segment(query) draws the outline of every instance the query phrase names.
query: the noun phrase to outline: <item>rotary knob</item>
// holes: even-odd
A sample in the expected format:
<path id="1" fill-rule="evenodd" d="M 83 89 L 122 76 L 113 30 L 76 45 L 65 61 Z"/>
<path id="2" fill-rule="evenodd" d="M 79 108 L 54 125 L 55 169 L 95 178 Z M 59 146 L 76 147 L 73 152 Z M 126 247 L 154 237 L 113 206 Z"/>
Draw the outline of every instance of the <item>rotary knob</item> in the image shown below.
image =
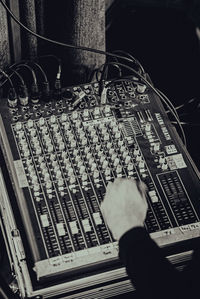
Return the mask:
<path id="1" fill-rule="evenodd" d="M 108 133 L 107 132 L 104 136 L 104 141 L 108 141 L 110 138 Z"/>
<path id="2" fill-rule="evenodd" d="M 85 172 L 83 172 L 81 177 L 82 181 L 86 181 L 88 177 L 87 173 Z"/>
<path id="3" fill-rule="evenodd" d="M 76 178 L 73 174 L 70 178 L 70 184 L 74 184 L 76 182 Z"/>
<path id="4" fill-rule="evenodd" d="M 67 120 L 67 114 L 66 113 L 62 113 L 60 120 L 61 118 L 61 122 L 66 122 Z"/>
<path id="5" fill-rule="evenodd" d="M 132 171 L 134 167 L 133 163 L 131 162 L 129 162 L 127 166 L 127 170 L 130 171 Z"/>
<path id="6" fill-rule="evenodd" d="M 111 171 L 109 167 L 107 167 L 105 171 L 105 176 L 110 176 L 111 172 Z"/>
<path id="7" fill-rule="evenodd" d="M 96 171 L 95 169 L 93 175 L 94 179 L 100 178 L 99 177 L 99 172 L 96 168 Z"/>
<path id="8" fill-rule="evenodd" d="M 42 116 L 39 120 L 39 126 L 42 126 L 40 127 L 44 126 L 45 122 L 45 120 Z"/>
<path id="9" fill-rule="evenodd" d="M 59 151 L 63 151 L 65 149 L 65 145 L 63 141 L 61 143 L 60 141 L 59 147 Z"/>
<path id="10" fill-rule="evenodd" d="M 106 169 L 108 166 L 108 161 L 106 160 L 104 160 L 102 166 L 103 169 Z"/>
<path id="11" fill-rule="evenodd" d="M 117 165 L 116 172 L 117 174 L 121 174 L 122 172 L 122 166 L 121 165 Z"/>
<path id="12" fill-rule="evenodd" d="M 115 158 L 113 163 L 114 167 L 118 167 L 119 166 L 119 162 L 120 162 L 119 158 Z"/>
<path id="13" fill-rule="evenodd" d="M 131 158 L 128 154 L 128 156 L 126 156 L 125 160 L 125 164 L 129 164 L 130 160 L 131 162 Z"/>
<path id="14" fill-rule="evenodd" d="M 72 116 L 72 120 L 77 120 L 78 118 L 78 112 L 77 111 L 73 111 L 72 114 L 71 118 Z"/>
<path id="15" fill-rule="evenodd" d="M 86 119 L 89 117 L 89 110 L 88 109 L 84 109 L 83 114 L 83 118 Z"/>
<path id="16" fill-rule="evenodd" d="M 50 118 L 50 123 L 53 124 L 56 122 L 56 116 L 54 115 L 53 114 Z"/>

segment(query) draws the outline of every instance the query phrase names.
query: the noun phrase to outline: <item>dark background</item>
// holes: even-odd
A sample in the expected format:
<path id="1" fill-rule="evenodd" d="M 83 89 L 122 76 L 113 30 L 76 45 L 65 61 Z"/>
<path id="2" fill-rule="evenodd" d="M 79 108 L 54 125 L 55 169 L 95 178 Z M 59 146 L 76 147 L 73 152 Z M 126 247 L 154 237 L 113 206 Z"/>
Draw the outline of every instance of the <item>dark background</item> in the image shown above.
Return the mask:
<path id="1" fill-rule="evenodd" d="M 183 108 L 178 110 L 181 121 L 189 123 L 183 126 L 186 134 L 188 150 L 200 170 L 199 143 L 200 115 L 198 105 L 200 101 L 200 42 L 197 37 L 195 23 L 182 11 L 171 8 L 149 7 L 121 5 L 113 7 L 112 15 L 112 22 L 107 30 L 106 41 L 108 51 L 118 49 L 127 51 L 137 58 L 142 64 L 147 73 L 149 74 L 155 86 L 166 94 L 175 106 L 185 104 Z M 190 99 L 194 99 L 193 104 L 187 104 Z"/>

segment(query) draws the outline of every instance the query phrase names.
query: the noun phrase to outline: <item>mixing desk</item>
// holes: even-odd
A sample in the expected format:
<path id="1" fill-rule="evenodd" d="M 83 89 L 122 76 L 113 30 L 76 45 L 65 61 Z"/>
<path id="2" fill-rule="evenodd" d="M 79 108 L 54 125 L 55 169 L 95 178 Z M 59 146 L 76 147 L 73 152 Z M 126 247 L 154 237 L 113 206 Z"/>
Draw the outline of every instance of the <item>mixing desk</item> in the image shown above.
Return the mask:
<path id="1" fill-rule="evenodd" d="M 147 198 L 148 210 L 145 225 L 152 238 L 162 247 L 174 245 L 200 236 L 200 211 L 199 207 L 200 193 L 199 176 L 188 154 L 164 111 L 159 98 L 151 89 L 136 78 L 130 78 L 121 82 L 110 83 L 99 97 L 99 84 L 95 83 L 63 89 L 60 101 L 42 101 L 25 105 L 18 103 L 7 103 L 7 99 L 1 99 L 1 108 L 0 131 L 1 145 L 13 187 L 25 233 L 22 237 L 22 244 L 27 242 L 30 249 L 29 254 L 37 281 L 47 280 L 62 274 L 68 276 L 78 270 L 79 273 L 88 273 L 94 269 L 102 269 L 104 265 L 112 265 L 118 258 L 118 244 L 113 238 L 101 214 L 100 205 L 104 197 L 107 183 L 117 178 L 133 178 L 144 181 L 148 188 Z M 25 252 L 23 258 L 27 258 Z"/>

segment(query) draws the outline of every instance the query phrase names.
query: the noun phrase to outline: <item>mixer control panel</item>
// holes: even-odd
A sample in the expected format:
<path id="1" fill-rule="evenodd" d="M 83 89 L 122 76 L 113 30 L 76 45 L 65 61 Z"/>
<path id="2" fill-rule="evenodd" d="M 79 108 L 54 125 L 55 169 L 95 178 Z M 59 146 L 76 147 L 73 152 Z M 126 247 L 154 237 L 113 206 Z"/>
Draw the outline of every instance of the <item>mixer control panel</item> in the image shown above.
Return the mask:
<path id="1" fill-rule="evenodd" d="M 176 134 L 157 96 L 145 85 L 140 83 L 135 77 L 131 80 L 111 84 L 105 91 L 106 99 L 102 105 L 102 98 L 99 94 L 99 84 L 95 83 L 63 89 L 61 101 L 41 102 L 35 105 L 30 103 L 26 106 L 8 107 L 6 100 L 1 99 L 1 144 L 14 185 L 16 199 L 26 231 L 26 237 L 31 247 L 35 271 L 38 279 L 78 269 L 88 269 L 106 262 L 112 263 L 118 256 L 118 246 L 107 226 L 100 211 L 100 205 L 105 195 L 107 183 L 117 178 L 131 178 L 144 181 L 148 188 L 147 196 L 148 210 L 145 224 L 146 228 L 153 238 L 162 246 L 166 246 L 192 238 L 199 237 L 200 217 L 199 203 L 200 197 L 200 187 L 198 173 L 194 170 L 187 153 Z"/>

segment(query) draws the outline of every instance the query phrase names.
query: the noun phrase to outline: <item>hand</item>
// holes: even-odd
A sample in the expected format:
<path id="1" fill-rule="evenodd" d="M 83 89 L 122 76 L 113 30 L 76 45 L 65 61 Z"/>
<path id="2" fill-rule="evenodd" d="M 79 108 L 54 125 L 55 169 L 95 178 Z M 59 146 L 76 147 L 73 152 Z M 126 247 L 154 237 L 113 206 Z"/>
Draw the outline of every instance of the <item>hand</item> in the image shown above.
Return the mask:
<path id="1" fill-rule="evenodd" d="M 143 226 L 147 211 L 147 203 L 145 198 L 147 187 L 143 182 L 136 183 L 135 179 L 128 179 L 118 178 L 112 183 L 110 182 L 107 186 L 106 194 L 103 201 L 101 205 L 101 210 L 105 220 L 115 239 L 119 240 L 122 235 L 127 231 L 134 227 Z"/>

